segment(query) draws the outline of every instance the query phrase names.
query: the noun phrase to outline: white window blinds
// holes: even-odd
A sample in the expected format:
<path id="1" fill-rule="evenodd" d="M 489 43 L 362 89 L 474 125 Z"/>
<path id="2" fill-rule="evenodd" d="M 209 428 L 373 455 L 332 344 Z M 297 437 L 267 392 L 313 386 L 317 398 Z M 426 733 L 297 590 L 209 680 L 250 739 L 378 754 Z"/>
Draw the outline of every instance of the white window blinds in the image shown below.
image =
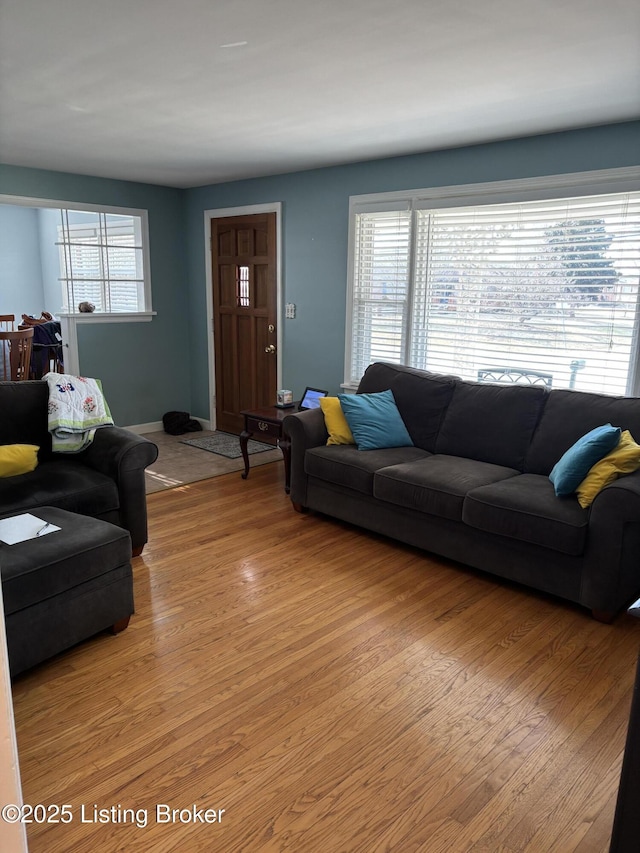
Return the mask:
<path id="1" fill-rule="evenodd" d="M 411 212 L 406 210 L 358 214 L 356 218 L 355 263 L 356 275 L 354 280 L 353 303 L 353 340 L 352 361 L 354 374 L 359 378 L 370 362 L 378 360 L 401 362 L 405 356 L 408 319 L 411 243 Z"/>
<path id="2" fill-rule="evenodd" d="M 477 380 L 480 371 L 501 369 L 552 374 L 552 387 L 568 387 L 619 394 L 630 393 L 636 354 L 640 263 L 640 193 L 630 193 L 467 207 L 355 214 L 351 380 L 357 381 L 371 360 L 389 360 Z"/>
<path id="3" fill-rule="evenodd" d="M 61 220 L 58 231 L 64 310 L 71 312 L 77 311 L 79 302 L 91 301 L 99 313 L 141 312 L 146 310 L 145 298 L 141 217 L 95 211 L 60 210 Z"/>

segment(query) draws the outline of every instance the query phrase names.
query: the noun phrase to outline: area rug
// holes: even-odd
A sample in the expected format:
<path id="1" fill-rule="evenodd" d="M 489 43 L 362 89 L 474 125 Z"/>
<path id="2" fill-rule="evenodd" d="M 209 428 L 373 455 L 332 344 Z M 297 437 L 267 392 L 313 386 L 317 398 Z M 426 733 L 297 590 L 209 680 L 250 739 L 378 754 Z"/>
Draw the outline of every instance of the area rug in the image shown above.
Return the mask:
<path id="1" fill-rule="evenodd" d="M 199 448 L 193 448 L 182 443 L 186 436 L 173 436 L 161 431 L 146 434 L 145 437 L 154 442 L 159 450 L 158 458 L 145 472 L 146 490 L 148 494 L 185 486 L 204 480 L 235 472 L 241 483 L 240 474 L 244 469 L 244 462 L 241 456 L 230 458 L 211 452 L 197 452 Z M 282 463 L 283 456 L 279 448 L 273 446 L 262 452 L 251 456 L 251 469 L 273 462 Z M 214 435 L 212 430 L 197 434 L 200 439 Z M 239 439 L 235 436 L 236 444 L 239 450 Z"/>
<path id="2" fill-rule="evenodd" d="M 228 434 L 223 432 L 217 432 L 209 436 L 190 439 L 182 439 L 181 443 L 217 454 L 232 459 L 238 458 L 242 456 L 239 439 L 237 435 Z M 247 452 L 250 454 L 262 453 L 274 449 L 272 445 L 249 439 L 247 446 Z"/>

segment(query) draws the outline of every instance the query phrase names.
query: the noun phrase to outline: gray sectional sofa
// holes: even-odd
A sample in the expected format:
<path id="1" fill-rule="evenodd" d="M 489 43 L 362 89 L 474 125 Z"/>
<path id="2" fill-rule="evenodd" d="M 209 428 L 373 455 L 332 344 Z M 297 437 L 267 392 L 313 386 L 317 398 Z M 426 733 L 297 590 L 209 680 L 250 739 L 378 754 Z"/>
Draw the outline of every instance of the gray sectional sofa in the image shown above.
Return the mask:
<path id="1" fill-rule="evenodd" d="M 602 621 L 608 621 L 640 593 L 640 471 L 619 478 L 599 493 L 589 509 L 582 509 L 574 495 L 558 499 L 548 476 L 558 459 L 586 432 L 607 422 L 628 430 L 640 441 L 640 398 L 627 398 L 525 385 L 502 385 L 473 382 L 392 364 L 375 363 L 366 370 L 357 393 L 370 393 L 391 389 L 414 446 L 361 451 L 352 445 L 328 446 L 323 414 L 319 409 L 288 415 L 283 425 L 291 441 L 291 499 L 297 511 L 314 510 L 582 605 Z"/>

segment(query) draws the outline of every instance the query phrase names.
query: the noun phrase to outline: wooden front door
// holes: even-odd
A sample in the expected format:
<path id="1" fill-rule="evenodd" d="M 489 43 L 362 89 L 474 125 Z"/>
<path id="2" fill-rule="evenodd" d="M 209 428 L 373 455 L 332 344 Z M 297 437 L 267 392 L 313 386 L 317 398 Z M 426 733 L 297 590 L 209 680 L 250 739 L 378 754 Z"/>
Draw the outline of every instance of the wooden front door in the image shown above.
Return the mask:
<path id="1" fill-rule="evenodd" d="M 211 236 L 214 324 L 214 344 L 216 391 L 216 427 L 220 430 L 239 434 L 243 428 L 242 410 L 274 405 L 276 397 L 277 375 L 276 213 L 266 213 L 215 219 L 211 220 Z"/>

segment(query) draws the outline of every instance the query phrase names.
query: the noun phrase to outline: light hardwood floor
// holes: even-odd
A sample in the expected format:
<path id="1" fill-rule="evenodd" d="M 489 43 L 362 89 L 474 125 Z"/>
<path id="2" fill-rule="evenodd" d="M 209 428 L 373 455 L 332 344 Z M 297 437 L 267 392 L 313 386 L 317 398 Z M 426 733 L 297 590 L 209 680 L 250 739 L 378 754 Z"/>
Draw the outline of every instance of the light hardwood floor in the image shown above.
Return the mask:
<path id="1" fill-rule="evenodd" d="M 253 469 L 247 482 L 236 473 L 149 496 L 150 543 L 134 563 L 136 612 L 127 631 L 117 636 L 101 635 L 16 680 L 13 689 L 25 802 L 72 804 L 72 823 L 29 826 L 30 853 L 165 853 L 169 851 L 237 853 L 382 853 L 481 853 L 604 853 L 608 848 L 640 635 L 640 623 L 623 615 L 610 627 L 594 621 L 587 612 L 318 516 L 294 514 L 282 488 L 281 463 Z M 155 808 L 159 802 L 176 809 L 225 809 L 220 823 L 157 823 Z M 81 805 L 88 821 L 97 809 L 114 809 L 127 823 L 82 823 Z M 140 810 L 138 827 L 123 810 Z"/>

